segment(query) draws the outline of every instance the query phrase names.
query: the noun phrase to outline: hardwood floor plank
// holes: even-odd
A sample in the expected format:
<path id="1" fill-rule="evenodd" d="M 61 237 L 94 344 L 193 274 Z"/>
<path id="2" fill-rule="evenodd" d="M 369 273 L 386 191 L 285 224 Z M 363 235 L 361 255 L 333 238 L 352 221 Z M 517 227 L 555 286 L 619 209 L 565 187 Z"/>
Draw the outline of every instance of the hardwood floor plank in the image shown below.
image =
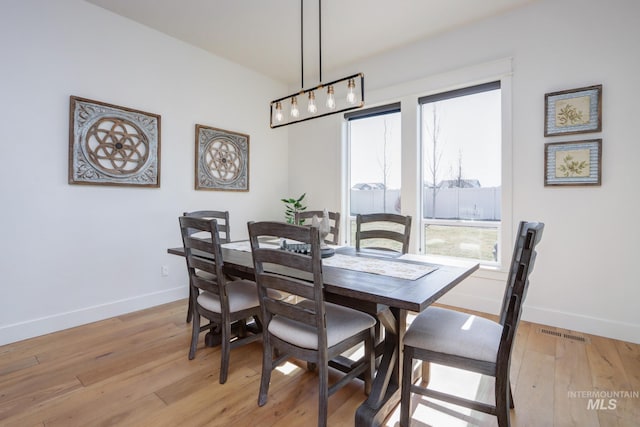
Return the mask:
<path id="1" fill-rule="evenodd" d="M 214 349 L 210 348 L 204 348 L 197 351 L 194 359 L 189 362 L 186 352 L 184 355 L 185 363 L 190 371 L 189 374 L 155 392 L 168 406 L 178 401 L 187 397 L 192 393 L 202 388 L 211 387 L 225 387 L 219 384 L 220 358 L 220 347 Z M 254 342 L 240 348 L 231 350 L 229 369 L 231 373 L 238 365 L 252 370 L 254 374 L 259 374 L 260 368 L 262 348 L 260 343 Z M 254 368 L 257 363 L 259 368 Z M 221 393 L 227 392 L 221 389 Z"/>
<path id="2" fill-rule="evenodd" d="M 600 426 L 596 411 L 589 411 L 585 400 L 571 395 L 571 392 L 593 390 L 593 383 L 590 376 L 590 368 L 584 343 L 567 339 L 557 339 L 557 347 L 555 377 L 554 420 L 554 425 L 565 426 L 595 427 Z"/>
<path id="3" fill-rule="evenodd" d="M 252 369 L 242 366 L 229 371 L 227 384 L 221 385 L 216 381 L 211 381 L 208 386 L 199 388 L 183 398 L 148 416 L 142 425 L 166 426 L 191 425 L 195 426 L 206 425 L 229 425 L 221 421 L 227 412 L 235 413 L 236 407 L 240 407 L 241 403 L 247 401 L 247 390 L 256 390 L 259 382 L 259 375 Z"/>
<path id="4" fill-rule="evenodd" d="M 186 300 L 176 302 L 80 327 L 0 347 L 0 426 L 151 426 L 155 427 L 172 426 L 304 426 L 316 424 L 318 375 L 307 371 L 303 362 L 293 360 L 273 372 L 267 405 L 257 407 L 262 348 L 259 342 L 232 350 L 229 377 L 227 384 L 219 385 L 220 348 L 205 348 L 202 334 L 195 359 L 190 361 L 187 357 L 192 325 L 185 323 Z M 567 426 L 640 426 L 640 398 L 617 399 L 616 410 L 587 408 L 587 398 L 568 398 L 568 391 L 640 391 L 640 345 L 587 335 L 591 342 L 581 343 L 561 337 L 542 335 L 537 331 L 542 325 L 522 322 L 516 339 L 511 368 L 516 408 L 512 413 L 512 427 Z M 355 411 L 365 398 L 362 383 L 357 380 L 329 398 L 329 425 L 352 427 Z M 498 426 L 494 417 L 473 412 L 461 419 L 447 414 L 449 409 L 436 409 L 432 406 L 415 412 L 412 427 L 443 426 L 440 419 L 463 426 Z M 491 401 L 493 390 L 491 379 L 483 377 L 473 391 Z M 388 427 L 397 427 L 398 407 L 384 425 Z M 445 378 L 434 365 L 431 372 L 434 378 Z"/>
<path id="5" fill-rule="evenodd" d="M 554 388 L 555 366 L 555 339 L 530 332 L 526 345 L 526 351 L 523 358 L 517 381 L 517 387 L 513 390 L 516 407 L 512 414 L 513 424 L 519 426 L 552 426 L 554 421 Z M 552 348 L 554 353 L 549 354 Z"/>
<path id="6" fill-rule="evenodd" d="M 633 394 L 626 400 L 630 400 L 628 407 L 630 410 L 629 416 L 631 420 L 637 420 L 636 426 L 640 424 L 640 344 L 636 344 L 619 341 L 615 341 L 615 345 L 623 365 L 624 370 L 630 385 L 629 391 Z"/>
<path id="7" fill-rule="evenodd" d="M 25 414 L 25 411 L 34 411 L 34 409 L 49 402 L 54 401 L 61 397 L 67 396 L 77 390 L 82 389 L 82 385 L 74 376 L 69 376 L 65 373 L 58 375 L 54 372 L 49 372 L 45 375 L 41 375 L 31 378 L 23 383 L 12 384 L 6 387 L 2 384 L 0 395 L 0 425 L 14 417 L 18 417 Z M 29 423 L 21 423 L 24 425 Z"/>
<path id="8" fill-rule="evenodd" d="M 28 356 L 23 358 L 17 359 L 7 363 L 3 363 L 0 369 L 0 376 L 2 376 L 28 368 L 35 366 L 39 363 L 35 356 Z"/>
<path id="9" fill-rule="evenodd" d="M 595 336 L 591 337 L 591 345 L 587 347 L 587 351 L 594 391 L 609 392 L 631 390 L 631 383 L 624 369 L 622 361 L 616 345 L 612 345 L 611 340 L 600 337 Z M 616 398 L 612 401 L 608 396 L 600 397 L 600 405 L 597 411 L 601 426 L 612 426 L 623 425 L 625 420 L 630 420 L 635 411 L 633 406 L 639 404 L 638 400 Z"/>

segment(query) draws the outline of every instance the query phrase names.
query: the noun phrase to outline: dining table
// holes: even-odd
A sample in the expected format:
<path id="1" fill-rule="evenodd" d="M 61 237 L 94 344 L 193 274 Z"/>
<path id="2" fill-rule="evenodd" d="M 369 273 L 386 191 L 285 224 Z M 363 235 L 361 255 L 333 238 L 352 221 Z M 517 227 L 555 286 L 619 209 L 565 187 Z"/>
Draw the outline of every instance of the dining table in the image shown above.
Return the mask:
<path id="1" fill-rule="evenodd" d="M 347 246 L 335 248 L 335 256 L 323 259 L 323 276 L 325 287 L 325 300 L 363 310 L 377 317 L 384 330 L 383 336 L 376 347 L 378 362 L 370 394 L 358 408 L 355 415 L 355 426 L 380 426 L 400 402 L 403 340 L 407 325 L 407 313 L 412 312 L 419 313 L 435 302 L 478 269 L 480 264 L 473 262 L 446 263 L 439 260 L 433 263 L 428 257 L 412 255 L 390 255 L 385 251 L 363 249 L 359 250 Z M 247 241 L 222 244 L 222 253 L 225 272 L 233 276 L 254 279 L 254 267 Z M 168 248 L 170 254 L 184 256 L 184 248 Z M 339 368 L 341 362 L 336 361 L 334 367 Z"/>

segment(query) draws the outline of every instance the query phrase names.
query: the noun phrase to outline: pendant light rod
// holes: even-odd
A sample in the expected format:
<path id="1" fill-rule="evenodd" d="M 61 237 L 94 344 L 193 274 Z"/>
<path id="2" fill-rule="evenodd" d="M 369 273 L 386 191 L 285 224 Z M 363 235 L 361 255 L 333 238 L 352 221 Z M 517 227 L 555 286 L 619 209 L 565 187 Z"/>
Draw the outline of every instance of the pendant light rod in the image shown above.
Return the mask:
<path id="1" fill-rule="evenodd" d="M 318 71 L 319 82 L 316 87 L 304 89 L 304 0 L 300 0 L 300 51 L 301 89 L 297 92 L 271 101 L 270 108 L 270 127 L 275 128 L 364 107 L 364 75 L 360 73 L 334 80 L 328 83 L 323 83 L 322 72 L 322 0 L 318 0 Z M 300 97 L 303 103 L 304 97 L 308 98 L 305 108 L 301 108 Z M 288 112 L 284 111 L 288 105 Z"/>
<path id="2" fill-rule="evenodd" d="M 321 0 L 318 0 L 319 6 L 318 5 L 319 14 L 318 12 L 319 22 L 319 83 L 322 84 L 322 30 L 322 22 L 321 17 L 322 13 Z"/>
<path id="3" fill-rule="evenodd" d="M 301 0 L 300 3 L 300 17 L 301 15 L 300 22 L 301 26 L 300 24 L 301 54 L 301 89 L 305 88 L 304 87 L 304 52 L 303 48 L 304 44 L 303 39 L 304 30 L 303 21 L 303 0 Z"/>

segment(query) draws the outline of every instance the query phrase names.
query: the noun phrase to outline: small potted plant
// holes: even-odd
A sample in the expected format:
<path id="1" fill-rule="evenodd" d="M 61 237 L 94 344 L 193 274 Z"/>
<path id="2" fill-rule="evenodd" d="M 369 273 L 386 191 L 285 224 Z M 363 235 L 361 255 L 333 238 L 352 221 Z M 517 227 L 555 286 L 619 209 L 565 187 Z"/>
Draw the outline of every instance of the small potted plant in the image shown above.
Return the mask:
<path id="1" fill-rule="evenodd" d="M 285 214 L 286 222 L 290 224 L 303 225 L 304 223 L 304 219 L 302 219 L 296 224 L 295 218 L 295 214 L 302 211 L 306 210 L 307 207 L 303 204 L 304 197 L 307 195 L 304 192 L 299 198 L 295 199 L 296 198 L 281 199 L 282 202 L 285 203 Z"/>

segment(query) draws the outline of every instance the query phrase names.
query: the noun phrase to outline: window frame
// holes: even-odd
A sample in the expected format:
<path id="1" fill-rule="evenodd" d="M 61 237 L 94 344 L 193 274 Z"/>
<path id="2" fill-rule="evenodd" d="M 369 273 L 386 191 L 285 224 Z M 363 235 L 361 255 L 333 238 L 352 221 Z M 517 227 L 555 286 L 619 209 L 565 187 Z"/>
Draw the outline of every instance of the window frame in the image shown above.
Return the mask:
<path id="1" fill-rule="evenodd" d="M 501 207 L 502 227 L 499 237 L 500 249 L 497 266 L 489 266 L 482 264 L 474 276 L 499 281 L 505 280 L 515 231 L 513 217 L 514 213 L 513 176 L 512 102 L 513 86 L 513 57 L 505 57 L 495 60 L 473 64 L 460 68 L 407 81 L 401 81 L 368 91 L 367 95 L 368 105 L 384 105 L 397 100 L 401 101 L 402 169 L 402 214 L 420 218 L 422 202 L 419 185 L 422 175 L 422 154 L 420 112 L 417 98 L 446 91 L 499 80 L 501 88 L 502 122 L 502 198 Z M 346 119 L 342 116 L 338 116 L 341 123 L 340 129 L 341 135 L 340 153 L 341 175 L 339 187 L 341 208 L 343 212 L 351 212 L 348 205 L 349 155 L 348 137 L 349 127 Z M 418 254 L 422 252 L 420 239 L 412 238 L 410 244 L 410 253 Z M 420 221 L 412 221 L 412 234 L 420 233 Z M 455 262 L 454 258 L 442 258 L 435 256 L 430 257 L 436 262 Z M 349 219 L 347 215 L 342 215 L 342 229 L 346 231 Z M 345 232 L 342 241 L 348 244 L 348 239 Z"/>
<path id="2" fill-rule="evenodd" d="M 512 234 L 504 229 L 511 226 L 511 211 L 510 207 L 511 199 L 511 186 L 505 186 L 506 176 L 511 176 L 511 132 L 510 79 L 506 76 L 479 83 L 462 85 L 454 89 L 435 91 L 428 95 L 418 97 L 418 118 L 420 125 L 419 139 L 420 165 L 418 186 L 420 186 L 418 207 L 416 205 L 416 212 L 419 219 L 419 246 L 418 250 L 420 254 L 455 260 L 467 260 L 480 263 L 481 267 L 493 270 L 503 271 L 505 267 L 505 248 L 509 247 L 504 238 Z M 423 142 L 422 124 L 424 119 L 422 115 L 424 104 L 500 89 L 501 109 L 501 191 L 502 195 L 500 209 L 501 218 L 496 227 L 489 221 L 478 221 L 459 219 L 433 219 L 424 217 L 425 193 L 422 188 L 425 178 L 424 157 L 426 149 Z M 479 228 L 495 228 L 497 232 L 497 252 L 495 261 L 489 261 L 457 256 L 434 255 L 426 254 L 426 225 Z M 504 192 L 508 192 L 506 198 Z"/>
<path id="3" fill-rule="evenodd" d="M 400 102 L 392 102 L 368 108 L 350 112 L 344 114 L 345 132 L 346 137 L 345 152 L 344 158 L 346 159 L 345 166 L 343 173 L 343 211 L 346 214 L 341 216 L 341 229 L 343 232 L 342 241 L 351 245 L 355 243 L 351 241 L 351 222 L 355 217 L 351 215 L 351 200 L 350 191 L 353 184 L 351 181 L 351 130 L 350 123 L 357 120 L 372 118 L 388 114 L 402 113 Z"/>

